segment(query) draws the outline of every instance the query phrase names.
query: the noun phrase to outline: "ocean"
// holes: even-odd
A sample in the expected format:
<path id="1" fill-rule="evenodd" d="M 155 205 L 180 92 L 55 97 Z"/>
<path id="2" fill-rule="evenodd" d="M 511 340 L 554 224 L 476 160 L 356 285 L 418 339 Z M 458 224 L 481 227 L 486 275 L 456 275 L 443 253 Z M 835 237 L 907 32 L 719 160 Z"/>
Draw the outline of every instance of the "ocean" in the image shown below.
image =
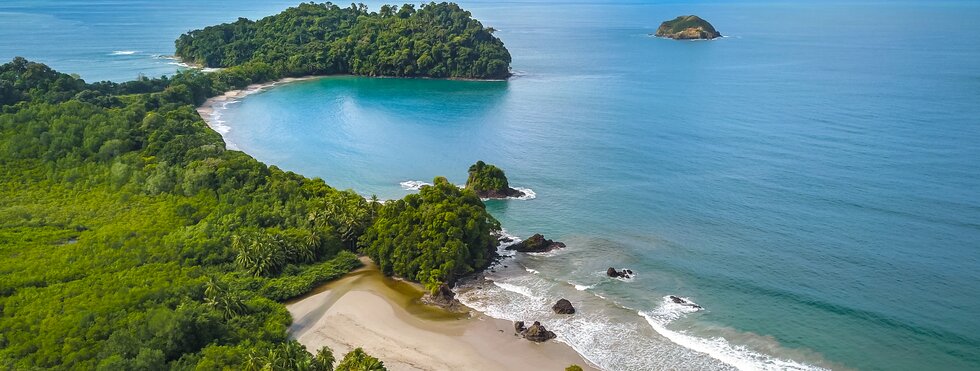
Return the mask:
<path id="1" fill-rule="evenodd" d="M 460 3 L 500 37 L 513 55 L 515 77 L 505 82 L 483 82 L 333 77 L 284 85 L 248 96 L 218 111 L 228 142 L 261 161 L 364 194 L 392 200 L 413 192 L 412 185 L 442 175 L 462 185 L 468 166 L 480 159 L 504 168 L 513 186 L 532 189 L 535 198 L 486 202 L 508 233 L 523 238 L 538 232 L 569 246 L 554 253 L 517 255 L 459 290 L 463 302 L 492 316 L 512 320 L 539 320 L 594 364 L 608 370 L 675 369 L 765 369 L 980 370 L 980 22 L 980 2 L 890 2 L 516 2 L 479 1 Z M 19 54 L 92 81 L 171 73 L 180 67 L 167 58 L 179 33 L 215 23 L 273 14 L 293 3 L 280 1 L 220 1 L 206 7 L 184 0 L 163 4 L 146 1 L 14 1 L 0 3 L 0 55 L 5 61 Z M 684 14 L 698 14 L 727 37 L 711 41 L 680 42 L 649 37 L 660 22 Z M 552 314 L 550 307 L 558 298 L 568 298 L 579 311 L 569 318 Z M 629 268 L 638 274 L 627 281 L 604 277 L 607 267 Z M 669 302 L 668 295 L 683 297 L 705 308 L 699 311 Z"/>

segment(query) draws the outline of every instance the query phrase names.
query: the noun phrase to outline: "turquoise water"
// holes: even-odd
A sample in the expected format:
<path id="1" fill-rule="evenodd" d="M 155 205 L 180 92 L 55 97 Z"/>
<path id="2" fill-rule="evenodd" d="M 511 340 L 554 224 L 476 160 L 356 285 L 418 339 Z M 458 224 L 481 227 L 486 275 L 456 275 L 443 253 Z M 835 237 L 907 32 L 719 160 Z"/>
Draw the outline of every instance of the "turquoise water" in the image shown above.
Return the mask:
<path id="1" fill-rule="evenodd" d="M 335 77 L 292 84 L 249 96 L 220 112 L 230 143 L 263 161 L 369 195 L 395 199 L 410 192 L 398 183 L 442 175 L 462 184 L 467 166 L 479 159 L 504 167 L 513 185 L 534 189 L 536 199 L 487 202 L 509 233 L 522 237 L 539 232 L 570 245 L 556 254 L 516 257 L 481 281 L 461 288 L 463 301 L 494 316 L 509 319 L 540 319 L 592 362 L 609 369 L 769 369 L 814 367 L 891 370 L 980 369 L 980 40 L 980 5 L 971 2 L 789 3 L 608 4 L 479 2 L 462 4 L 498 34 L 513 54 L 516 77 L 505 83 Z M 53 14 L 49 35 L 73 34 L 72 38 L 35 48 L 10 42 L 11 21 L 0 22 L 0 56 L 26 54 L 91 79 L 127 79 L 133 72 L 164 73 L 176 68 L 151 56 L 172 53 L 172 39 L 183 30 L 233 18 L 273 13 L 283 5 L 245 0 L 217 10 L 168 4 L 149 18 L 153 24 L 119 25 L 133 33 L 64 31 L 61 19 L 85 25 L 90 18 L 122 19 L 138 11 L 111 6 L 93 14 L 78 4 L 69 15 Z M 677 42 L 647 37 L 662 20 L 689 13 L 700 14 L 729 38 L 708 42 Z M 548 313 L 557 297 L 570 298 L 580 312 L 568 320 Z M 603 278 L 608 266 L 629 267 L 640 274 L 630 282 Z M 666 302 L 664 295 L 683 296 L 707 308 L 696 313 Z M 140 50 L 129 56 L 108 55 L 119 50 Z M 128 66 L 116 75 L 110 63 Z"/>

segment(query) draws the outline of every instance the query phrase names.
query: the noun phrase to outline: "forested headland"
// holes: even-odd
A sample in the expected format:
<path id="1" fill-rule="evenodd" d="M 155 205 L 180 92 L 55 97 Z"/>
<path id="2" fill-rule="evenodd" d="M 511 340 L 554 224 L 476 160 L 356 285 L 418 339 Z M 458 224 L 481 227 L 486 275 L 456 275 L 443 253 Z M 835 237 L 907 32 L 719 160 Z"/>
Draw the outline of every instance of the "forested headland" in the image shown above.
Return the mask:
<path id="1" fill-rule="evenodd" d="M 285 368 L 316 361 L 297 343 L 287 340 L 286 329 L 292 319 L 279 301 L 302 294 L 318 284 L 337 277 L 361 264 L 346 243 L 365 228 L 377 206 L 354 192 L 334 190 L 323 182 L 264 165 L 241 152 L 227 151 L 219 135 L 207 128 L 190 103 L 174 91 L 189 89 L 180 81 L 212 78 L 194 73 L 177 75 L 161 92 L 131 94 L 144 88 L 141 82 L 92 84 L 20 58 L 0 67 L 0 230 L 0 369 L 203 369 L 240 368 L 247 363 Z"/>
<path id="2" fill-rule="evenodd" d="M 361 265 L 355 253 L 367 252 L 390 274 L 399 274 L 432 287 L 486 266 L 496 244 L 488 233 L 500 227 L 471 191 L 450 189 L 440 182 L 402 200 L 383 203 L 257 161 L 242 152 L 227 150 L 221 136 L 209 128 L 194 109 L 208 98 L 228 90 L 289 75 L 332 72 L 328 70 L 302 70 L 313 65 L 289 62 L 304 58 L 312 43 L 282 45 L 276 55 L 258 46 L 247 60 L 222 61 L 221 72 L 184 71 L 168 77 L 91 83 L 20 57 L 0 66 L 0 369 L 260 369 L 333 370 L 334 358 L 329 349 L 307 349 L 286 336 L 291 317 L 280 302 L 300 295 Z M 256 35 L 271 32 L 274 21 L 309 13 L 340 17 L 347 32 L 367 32 L 374 24 L 419 24 L 434 35 L 458 42 L 480 37 L 485 47 L 500 46 L 500 61 L 510 59 L 498 41 L 454 4 L 430 4 L 423 7 L 382 8 L 382 13 L 367 13 L 363 7 L 340 8 L 330 5 L 303 4 L 272 18 L 250 24 Z M 507 65 L 443 60 L 429 69 L 411 71 L 414 75 L 500 77 Z M 357 350 L 337 364 L 337 369 L 383 369 L 380 361 Z M 351 69 L 350 73 L 400 76 L 410 72 L 403 71 Z"/>
<path id="3" fill-rule="evenodd" d="M 411 4 L 399 6 L 385 5 L 373 13 L 364 4 L 342 7 L 329 3 L 304 3 L 278 14 L 255 21 L 241 18 L 235 22 L 211 26 L 182 35 L 176 42 L 176 56 L 186 61 L 196 63 L 206 67 L 265 66 L 277 77 L 293 77 L 307 75 L 346 74 L 369 76 L 499 79 L 510 77 L 511 56 L 501 41 L 493 35 L 494 30 L 484 26 L 455 3 L 425 3 L 417 8 Z"/>

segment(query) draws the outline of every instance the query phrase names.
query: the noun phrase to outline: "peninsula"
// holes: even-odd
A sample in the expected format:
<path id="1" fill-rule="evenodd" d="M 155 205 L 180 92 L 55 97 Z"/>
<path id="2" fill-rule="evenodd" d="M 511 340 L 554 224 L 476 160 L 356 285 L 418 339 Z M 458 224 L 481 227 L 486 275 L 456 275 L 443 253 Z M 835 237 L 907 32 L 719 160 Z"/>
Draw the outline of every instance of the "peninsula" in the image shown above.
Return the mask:
<path id="1" fill-rule="evenodd" d="M 654 35 L 660 37 L 681 40 L 693 40 L 702 39 L 709 40 L 723 36 L 710 23 L 695 15 L 689 15 L 687 16 L 680 16 L 672 20 L 666 21 L 662 23 Z"/>
<path id="2" fill-rule="evenodd" d="M 375 13 L 362 4 L 343 8 L 333 4 L 304 3 L 278 14 L 255 21 L 241 18 L 234 22 L 207 27 L 184 34 L 176 40 L 176 56 L 186 62 L 212 68 L 231 68 L 240 72 L 226 74 L 230 78 L 246 78 L 260 74 L 265 80 L 312 75 L 350 74 L 364 76 L 452 78 L 463 79 L 504 79 L 510 76 L 511 56 L 501 40 L 493 35 L 494 29 L 485 27 L 455 3 L 428 3 L 418 7 L 409 3 L 401 6 L 384 5 Z"/>
<path id="3" fill-rule="evenodd" d="M 247 154 L 228 148 L 220 135 L 209 128 L 195 110 L 202 102 L 229 91 L 292 77 L 338 73 L 371 76 L 496 79 L 509 77 L 510 55 L 493 33 L 453 3 L 387 6 L 373 13 L 364 6 L 305 3 L 256 22 L 244 19 L 188 33 L 176 41 L 178 58 L 221 70 L 209 73 L 193 70 L 127 82 L 89 82 L 20 57 L 0 66 L 0 227 L 0 249 L 17 253 L 0 255 L 0 369 L 208 369 L 383 370 L 386 350 L 367 344 L 353 344 L 342 358 L 325 345 L 309 350 L 286 332 L 293 320 L 283 303 L 364 265 L 357 254 L 371 255 L 382 273 L 400 276 L 433 291 L 491 263 L 498 242 L 490 233 L 501 229 L 474 191 L 457 188 L 443 178 L 402 200 L 375 203 L 354 192 L 334 189 L 320 179 L 312 179 L 259 162 Z M 561 344 L 549 345 L 556 355 L 537 357 L 536 365 L 557 367 L 584 361 Z M 470 358 L 453 364 L 483 364 L 478 356 L 496 345 L 471 339 Z M 388 304 L 363 302 L 379 313 L 390 311 Z M 497 341 L 522 346 L 501 335 Z M 427 333 L 416 338 L 425 343 Z"/>

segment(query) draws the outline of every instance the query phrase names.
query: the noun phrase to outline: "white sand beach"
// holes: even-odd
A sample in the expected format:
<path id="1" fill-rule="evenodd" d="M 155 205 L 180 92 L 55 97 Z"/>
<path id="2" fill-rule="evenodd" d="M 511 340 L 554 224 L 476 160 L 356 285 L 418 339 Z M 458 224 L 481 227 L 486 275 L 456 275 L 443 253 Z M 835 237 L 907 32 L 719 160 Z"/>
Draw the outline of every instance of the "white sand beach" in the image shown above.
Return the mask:
<path id="1" fill-rule="evenodd" d="M 453 314 L 438 308 L 426 306 L 417 302 L 421 292 L 410 284 L 384 277 L 368 260 L 367 266 L 323 287 L 311 294 L 286 304 L 294 319 L 289 333 L 313 352 L 326 344 L 339 357 L 356 347 L 361 347 L 384 362 L 389 370 L 562 370 L 573 363 L 592 370 L 586 361 L 567 345 L 553 341 L 539 344 L 528 341 L 515 335 L 512 323 L 478 314 Z"/>

